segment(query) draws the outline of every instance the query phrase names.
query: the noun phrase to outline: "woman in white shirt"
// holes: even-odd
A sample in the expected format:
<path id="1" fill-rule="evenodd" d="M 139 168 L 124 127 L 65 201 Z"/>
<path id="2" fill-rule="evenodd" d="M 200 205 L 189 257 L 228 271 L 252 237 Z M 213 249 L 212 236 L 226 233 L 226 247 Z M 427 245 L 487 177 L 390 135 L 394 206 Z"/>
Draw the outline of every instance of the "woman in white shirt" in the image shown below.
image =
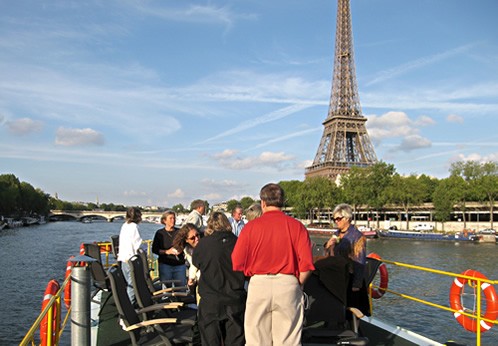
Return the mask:
<path id="1" fill-rule="evenodd" d="M 131 257 L 137 254 L 137 250 L 142 246 L 142 239 L 140 235 L 138 225 L 142 219 L 142 214 L 139 208 L 135 207 L 132 207 L 127 210 L 126 217 L 126 222 L 122 225 L 119 237 L 119 244 L 118 261 L 120 262 L 124 277 L 127 282 L 127 292 L 131 302 L 135 304 L 135 296 L 132 284 L 131 273 L 128 262 Z"/>

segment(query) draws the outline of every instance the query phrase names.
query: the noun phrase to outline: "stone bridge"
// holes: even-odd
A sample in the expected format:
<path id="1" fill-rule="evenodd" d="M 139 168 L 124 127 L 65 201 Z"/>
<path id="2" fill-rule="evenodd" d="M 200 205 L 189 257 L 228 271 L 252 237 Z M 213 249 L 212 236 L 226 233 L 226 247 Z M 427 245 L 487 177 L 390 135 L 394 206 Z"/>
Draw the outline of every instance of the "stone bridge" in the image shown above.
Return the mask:
<path id="1" fill-rule="evenodd" d="M 49 217 L 50 220 L 75 220 L 85 222 L 85 221 L 104 220 L 111 222 L 118 220 L 124 220 L 126 215 L 126 211 L 79 211 L 55 210 L 51 210 Z M 159 222 L 163 212 L 148 212 L 142 211 L 142 219 L 145 221 L 155 222 Z"/>

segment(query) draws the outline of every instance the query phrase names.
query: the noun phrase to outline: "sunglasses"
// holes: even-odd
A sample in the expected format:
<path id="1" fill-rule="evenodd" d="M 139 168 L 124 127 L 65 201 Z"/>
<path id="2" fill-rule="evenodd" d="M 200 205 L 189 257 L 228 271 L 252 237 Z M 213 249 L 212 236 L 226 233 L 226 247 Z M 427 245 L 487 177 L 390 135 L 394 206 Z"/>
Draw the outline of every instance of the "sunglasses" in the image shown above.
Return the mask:
<path id="1" fill-rule="evenodd" d="M 335 221 L 334 222 L 342 221 L 341 220 L 345 217 L 336 217 L 332 219 Z"/>
<path id="2" fill-rule="evenodd" d="M 199 235 L 194 235 L 194 236 L 187 238 L 187 239 L 192 241 L 196 239 L 197 238 L 199 238 Z"/>

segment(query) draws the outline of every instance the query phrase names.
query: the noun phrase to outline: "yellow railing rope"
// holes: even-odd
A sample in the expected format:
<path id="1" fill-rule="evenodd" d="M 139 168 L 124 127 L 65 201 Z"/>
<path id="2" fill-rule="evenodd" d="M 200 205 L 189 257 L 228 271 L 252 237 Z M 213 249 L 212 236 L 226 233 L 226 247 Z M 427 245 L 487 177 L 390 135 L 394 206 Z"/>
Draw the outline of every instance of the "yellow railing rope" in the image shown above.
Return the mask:
<path id="1" fill-rule="evenodd" d="M 481 316 L 481 301 L 482 293 L 480 288 L 482 283 L 487 283 L 493 285 L 498 284 L 498 280 L 492 280 L 486 279 L 439 270 L 393 261 L 388 260 L 381 258 L 382 262 L 400 267 L 422 271 L 457 278 L 461 278 L 476 282 L 479 289 L 476 290 L 477 294 L 477 310 L 475 315 L 460 310 L 459 313 L 470 318 L 476 319 L 477 326 L 476 335 L 476 345 L 481 346 L 481 338 L 480 321 L 485 321 L 494 324 L 498 324 L 498 320 L 490 320 Z M 403 298 L 453 313 L 458 312 L 450 307 L 449 307 L 438 304 L 402 293 L 394 291 L 391 289 L 387 289 L 381 288 L 387 292 L 394 294 Z M 369 289 L 370 295 L 369 293 L 370 307 L 372 311 L 373 309 L 371 289 L 374 288 L 380 289 L 380 287 L 371 283 Z"/>

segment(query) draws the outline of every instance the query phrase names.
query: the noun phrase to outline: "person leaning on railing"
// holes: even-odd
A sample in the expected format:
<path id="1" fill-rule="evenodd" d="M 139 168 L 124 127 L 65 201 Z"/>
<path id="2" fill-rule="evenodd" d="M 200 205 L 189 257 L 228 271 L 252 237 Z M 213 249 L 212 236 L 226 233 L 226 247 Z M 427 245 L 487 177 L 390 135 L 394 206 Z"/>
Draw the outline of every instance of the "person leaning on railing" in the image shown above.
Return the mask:
<path id="1" fill-rule="evenodd" d="M 333 211 L 333 219 L 339 231 L 331 237 L 325 244 L 325 250 L 329 255 L 342 256 L 351 261 L 352 267 L 348 288 L 348 306 L 360 309 L 364 314 L 369 315 L 369 307 L 367 287 L 364 282 L 364 278 L 366 258 L 366 238 L 355 226 L 351 224 L 352 218 L 352 209 L 350 205 L 346 204 L 338 204 Z"/>

